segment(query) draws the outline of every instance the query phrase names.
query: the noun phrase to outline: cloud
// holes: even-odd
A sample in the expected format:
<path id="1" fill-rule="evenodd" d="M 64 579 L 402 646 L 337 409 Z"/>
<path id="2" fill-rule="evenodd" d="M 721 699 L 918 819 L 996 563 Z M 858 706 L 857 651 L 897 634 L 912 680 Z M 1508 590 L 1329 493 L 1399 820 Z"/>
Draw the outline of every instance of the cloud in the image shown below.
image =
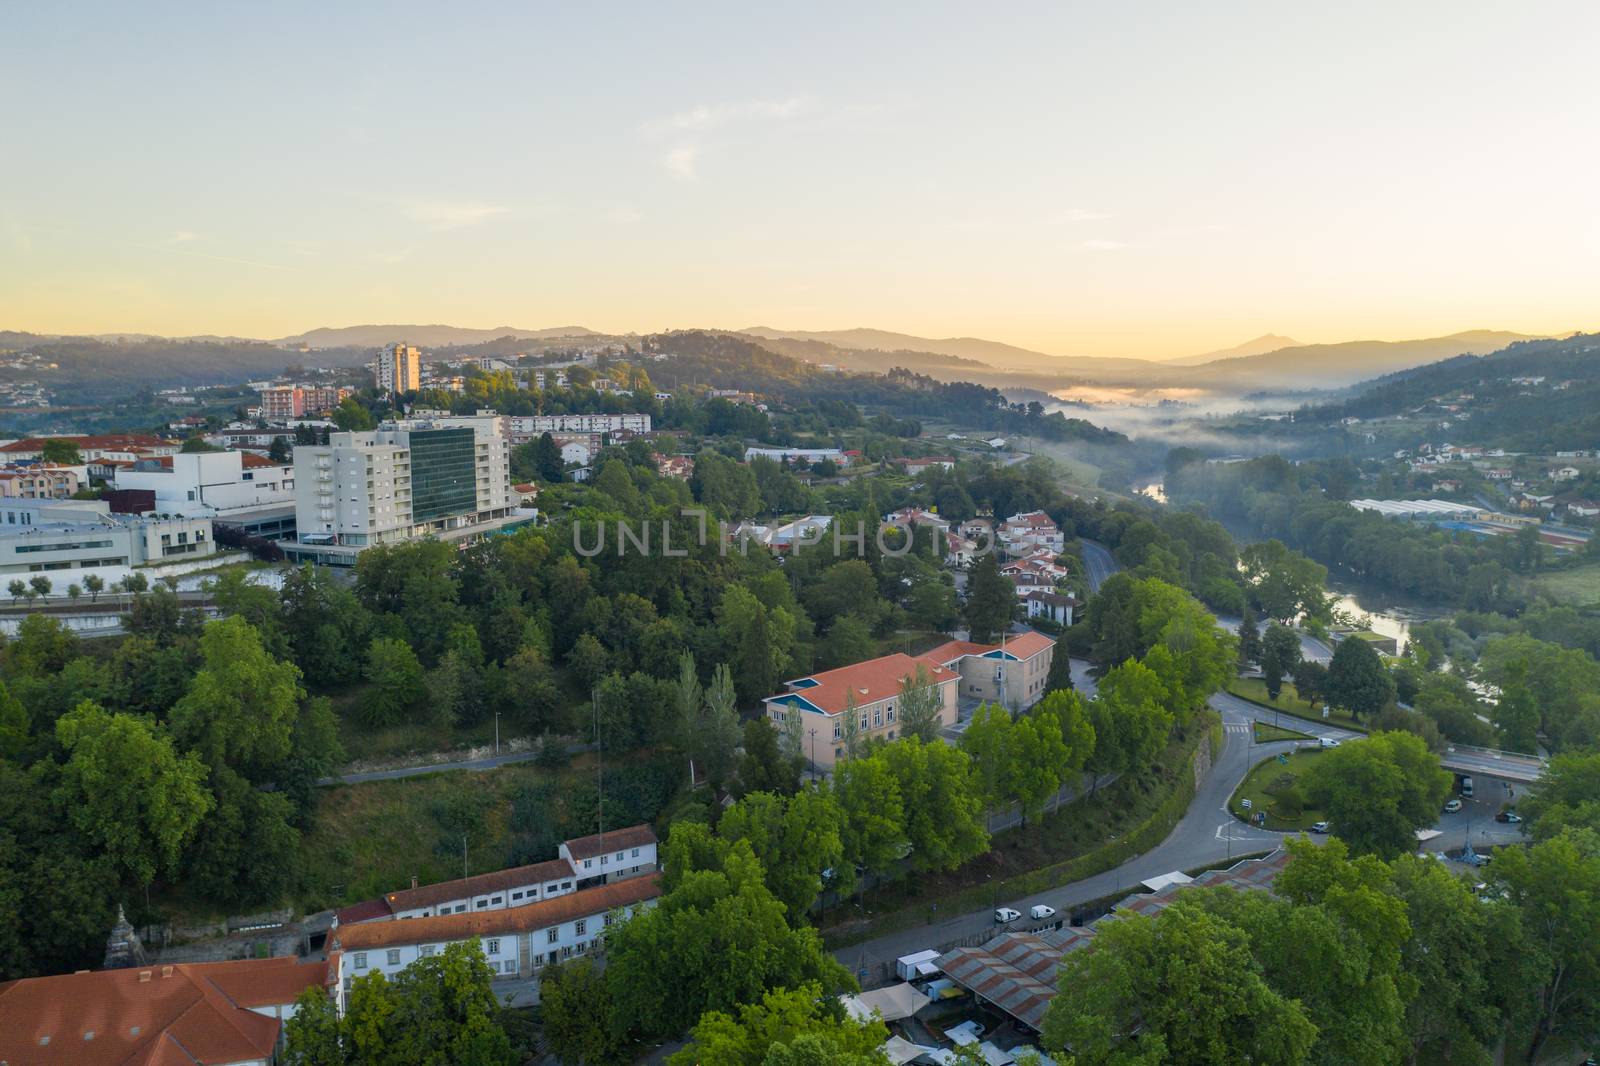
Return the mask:
<path id="1" fill-rule="evenodd" d="M 1108 213 L 1084 208 L 1071 208 L 1057 214 L 1050 220 L 1055 224 L 1062 224 L 1079 223 L 1104 220 L 1111 217 Z"/>
<path id="2" fill-rule="evenodd" d="M 630 225 L 642 221 L 644 214 L 635 208 L 624 206 L 610 208 L 604 215 L 607 222 L 616 225 Z"/>
<path id="3" fill-rule="evenodd" d="M 757 99 L 743 102 L 712 105 L 699 105 L 663 118 L 644 123 L 641 128 L 647 135 L 664 136 L 694 132 L 703 132 L 744 120 L 771 121 L 784 121 L 802 114 L 812 106 L 807 98 L 798 96 L 780 100 Z"/>
<path id="4" fill-rule="evenodd" d="M 663 158 L 663 163 L 669 173 L 682 180 L 694 180 L 697 176 L 697 161 L 699 150 L 698 145 L 684 144 L 669 150 Z"/>
<path id="5" fill-rule="evenodd" d="M 1114 251 L 1123 249 L 1128 246 L 1123 242 L 1109 239 L 1090 239 L 1079 242 L 1078 248 L 1091 251 Z"/>
<path id="6" fill-rule="evenodd" d="M 421 200 L 407 200 L 400 203 L 401 211 L 409 218 L 437 231 L 448 231 L 478 225 L 495 216 L 508 213 L 507 207 L 475 201 Z"/>
<path id="7" fill-rule="evenodd" d="M 175 245 L 191 242 L 199 239 L 199 234 L 186 230 L 179 230 L 172 234 L 168 239 L 167 243 Z"/>

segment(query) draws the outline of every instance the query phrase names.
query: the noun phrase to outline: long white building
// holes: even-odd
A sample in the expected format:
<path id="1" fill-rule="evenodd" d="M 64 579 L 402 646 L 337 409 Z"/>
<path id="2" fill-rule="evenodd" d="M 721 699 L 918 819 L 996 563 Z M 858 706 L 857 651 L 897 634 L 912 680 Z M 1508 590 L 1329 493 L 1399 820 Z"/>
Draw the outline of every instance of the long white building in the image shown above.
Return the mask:
<path id="1" fill-rule="evenodd" d="M 158 513 L 140 515 L 112 513 L 104 501 L 70 500 L 7 500 L 0 500 L 0 576 L 42 574 L 51 577 L 59 592 L 92 573 L 111 584 L 138 567 L 157 567 L 148 576 L 159 576 L 161 564 L 187 562 L 213 555 L 216 551 L 211 519 Z"/>
<path id="2" fill-rule="evenodd" d="M 456 541 L 470 540 L 521 520 L 511 486 L 508 446 L 493 417 L 392 423 L 373 431 L 332 433 L 329 445 L 296 447 L 294 459 L 296 538 L 281 545 L 292 560 L 350 566 L 366 547 L 432 537 Z"/>
<path id="3" fill-rule="evenodd" d="M 624 431 L 647 433 L 653 428 L 650 414 L 624 413 L 620 414 L 575 414 L 520 416 L 503 416 L 503 432 L 515 442 L 521 443 L 545 433 L 610 433 Z"/>

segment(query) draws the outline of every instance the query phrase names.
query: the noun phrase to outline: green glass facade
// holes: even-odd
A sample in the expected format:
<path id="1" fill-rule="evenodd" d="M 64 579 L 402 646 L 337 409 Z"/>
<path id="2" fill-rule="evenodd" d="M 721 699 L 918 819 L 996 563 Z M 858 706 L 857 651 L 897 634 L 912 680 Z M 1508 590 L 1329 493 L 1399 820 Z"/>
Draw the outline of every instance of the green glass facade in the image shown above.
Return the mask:
<path id="1" fill-rule="evenodd" d="M 475 460 L 475 434 L 471 428 L 453 428 L 410 432 L 409 437 L 413 519 L 420 523 L 447 516 L 476 511 Z"/>

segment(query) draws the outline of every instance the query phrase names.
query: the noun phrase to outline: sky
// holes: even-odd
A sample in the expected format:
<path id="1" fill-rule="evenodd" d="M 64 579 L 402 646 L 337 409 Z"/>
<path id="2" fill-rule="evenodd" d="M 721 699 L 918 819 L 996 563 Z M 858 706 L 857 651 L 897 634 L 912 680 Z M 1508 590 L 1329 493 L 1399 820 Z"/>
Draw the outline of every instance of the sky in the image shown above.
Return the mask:
<path id="1" fill-rule="evenodd" d="M 891 329 L 930 337 L 981 336 L 1058 354 L 1167 358 L 1224 347 L 1270 331 L 1309 342 L 1431 336 L 1484 327 L 1540 334 L 1600 327 L 1600 100 L 1591 75 L 1600 9 L 1595 3 L 811 4 L 170 4 L 12 4 L 0 35 L 0 330 L 284 336 L 317 327 L 380 322 L 644 331 L 678 328 Z"/>

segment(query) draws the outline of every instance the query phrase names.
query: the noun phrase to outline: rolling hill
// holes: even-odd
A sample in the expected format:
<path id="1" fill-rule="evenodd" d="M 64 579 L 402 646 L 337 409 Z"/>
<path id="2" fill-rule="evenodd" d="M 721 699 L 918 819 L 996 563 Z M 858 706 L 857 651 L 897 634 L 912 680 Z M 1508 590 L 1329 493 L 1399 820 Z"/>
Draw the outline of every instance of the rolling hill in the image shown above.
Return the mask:
<path id="1" fill-rule="evenodd" d="M 1200 365 L 1220 360 L 1258 355 L 1293 347 L 1302 347 L 1303 343 L 1290 337 L 1269 333 L 1232 347 L 1195 355 L 1184 356 L 1162 360 L 1164 366 L 1189 366 Z"/>
<path id="2" fill-rule="evenodd" d="M 342 348 L 347 347 L 374 348 L 393 343 L 402 342 L 427 347 L 471 345 L 508 336 L 524 339 L 547 339 L 557 337 L 597 336 L 596 331 L 578 326 L 528 330 L 507 326 L 482 329 L 437 324 L 427 325 L 410 324 L 380 325 L 373 324 L 342 327 L 321 327 L 296 335 L 277 339 L 271 342 L 280 346 L 295 347 L 304 344 L 314 348 Z"/>

